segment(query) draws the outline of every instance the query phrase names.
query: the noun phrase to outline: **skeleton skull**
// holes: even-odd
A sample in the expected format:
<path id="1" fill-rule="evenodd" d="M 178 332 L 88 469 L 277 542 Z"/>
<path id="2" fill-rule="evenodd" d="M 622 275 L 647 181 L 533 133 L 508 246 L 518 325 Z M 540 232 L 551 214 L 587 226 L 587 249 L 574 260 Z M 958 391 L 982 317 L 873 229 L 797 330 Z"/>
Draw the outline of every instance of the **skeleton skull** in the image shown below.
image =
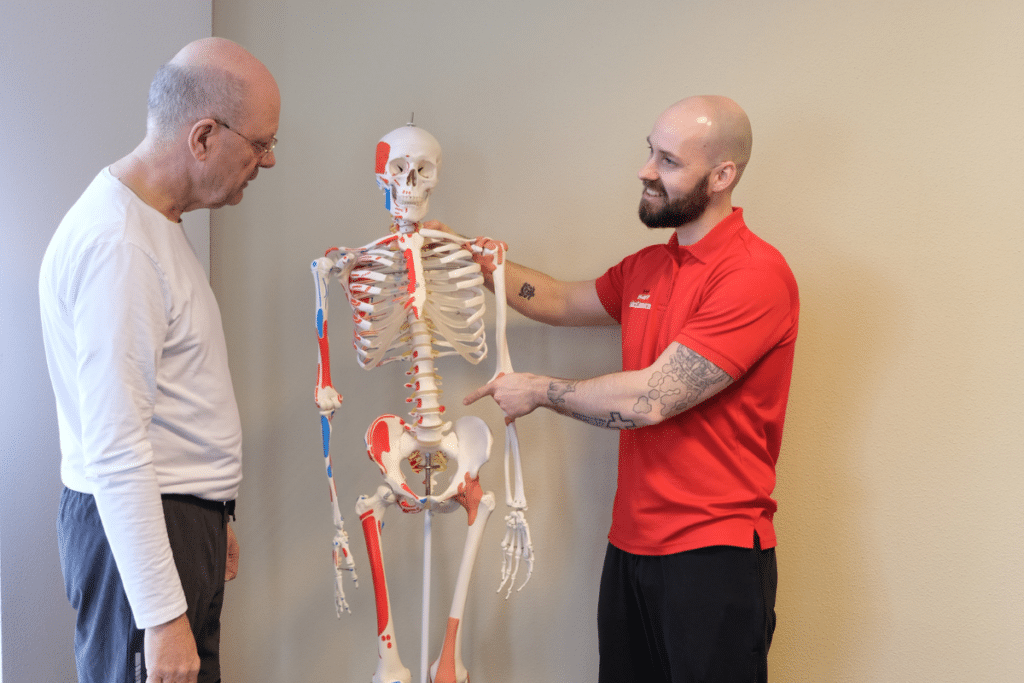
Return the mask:
<path id="1" fill-rule="evenodd" d="M 385 206 L 396 220 L 406 223 L 419 222 L 427 213 L 429 195 L 437 183 L 441 157 L 441 146 L 431 134 L 410 124 L 389 132 L 378 143 L 376 153 L 376 176 L 378 185 L 385 194 Z"/>

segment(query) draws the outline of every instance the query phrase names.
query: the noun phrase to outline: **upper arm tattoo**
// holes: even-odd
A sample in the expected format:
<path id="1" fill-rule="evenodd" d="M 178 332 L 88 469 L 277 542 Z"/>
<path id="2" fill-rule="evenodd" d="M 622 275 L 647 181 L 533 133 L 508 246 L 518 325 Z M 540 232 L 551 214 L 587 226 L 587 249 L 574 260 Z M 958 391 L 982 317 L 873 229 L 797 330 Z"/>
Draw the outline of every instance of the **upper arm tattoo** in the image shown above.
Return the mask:
<path id="1" fill-rule="evenodd" d="M 649 382 L 650 391 L 639 397 L 634 409 L 637 413 L 646 414 L 657 408 L 663 417 L 680 413 L 700 403 L 722 387 L 723 383 L 732 380 L 727 373 L 691 349 L 681 345 L 678 350 L 661 369 L 653 374 Z"/>
<path id="2" fill-rule="evenodd" d="M 535 288 L 531 283 L 524 282 L 518 294 L 520 297 L 528 300 L 534 297 L 536 293 Z"/>

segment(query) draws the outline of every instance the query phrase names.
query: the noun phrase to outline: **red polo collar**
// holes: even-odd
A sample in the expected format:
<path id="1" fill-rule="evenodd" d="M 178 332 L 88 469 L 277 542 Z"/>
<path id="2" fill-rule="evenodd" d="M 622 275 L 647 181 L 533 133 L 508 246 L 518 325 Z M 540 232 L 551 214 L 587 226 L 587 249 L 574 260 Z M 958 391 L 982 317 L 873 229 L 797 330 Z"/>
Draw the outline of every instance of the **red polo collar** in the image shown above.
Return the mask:
<path id="1" fill-rule="evenodd" d="M 668 243 L 669 250 L 674 253 L 678 252 L 681 256 L 688 255 L 703 263 L 707 262 L 712 256 L 724 246 L 729 243 L 739 230 L 745 227 L 742 208 L 734 207 L 731 213 L 721 221 L 704 237 L 694 244 L 680 247 L 678 241 L 678 234 L 674 231 Z"/>

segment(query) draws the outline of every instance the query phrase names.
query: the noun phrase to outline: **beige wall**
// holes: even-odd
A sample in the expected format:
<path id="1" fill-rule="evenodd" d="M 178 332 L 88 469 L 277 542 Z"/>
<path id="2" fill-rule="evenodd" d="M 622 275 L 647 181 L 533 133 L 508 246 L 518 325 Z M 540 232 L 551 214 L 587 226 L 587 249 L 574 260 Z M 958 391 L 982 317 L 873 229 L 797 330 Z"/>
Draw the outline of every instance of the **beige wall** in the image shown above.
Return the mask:
<path id="1" fill-rule="evenodd" d="M 779 627 L 770 658 L 774 681 L 1014 681 L 1024 669 L 1024 592 L 1021 587 L 1022 393 L 1022 227 L 1022 10 L 1016 0 L 1001 2 L 570 2 L 556 0 L 342 3 L 217 0 L 213 32 L 241 41 L 278 75 L 284 99 L 277 168 L 261 172 L 242 205 L 214 214 L 211 270 L 225 318 L 246 435 L 246 479 L 237 527 L 244 547 L 244 572 L 230 590 L 225 638 L 226 669 L 232 680 L 362 680 L 375 667 L 373 594 L 361 533 L 349 506 L 378 483 L 360 442 L 371 417 L 404 408 L 401 369 L 358 370 L 349 352 L 347 314 L 336 296 L 334 378 L 348 400 L 335 419 L 334 464 L 363 581 L 349 592 L 355 614 L 334 618 L 328 562 L 331 528 L 312 395 L 316 357 L 310 260 L 332 245 L 360 245 L 384 233 L 388 219 L 373 182 L 371 160 L 376 139 L 414 115 L 445 147 L 445 167 L 430 213 L 466 233 L 502 237 L 517 260 L 568 278 L 593 278 L 627 252 L 667 235 L 650 233 L 634 219 L 646 136 L 658 112 L 682 95 L 710 92 L 732 95 L 749 111 L 755 130 L 754 158 L 736 195 L 753 229 L 785 253 L 802 288 L 803 320 L 779 482 Z M 615 436 L 542 413 L 521 420 L 537 564 L 532 584 L 507 602 L 496 595 L 501 516 L 492 519 L 473 586 L 464 645 L 473 681 L 592 681 L 597 667 L 593 610 L 614 481 Z M 551 331 L 514 318 L 510 339 L 516 368 L 583 377 L 617 368 L 617 338 L 608 330 Z M 384 534 L 405 664 L 418 669 L 419 518 L 391 516 Z M 437 649 L 463 531 L 456 517 L 436 521 L 433 651 Z M 458 399 L 492 373 L 451 361 L 442 369 L 453 414 L 480 414 L 497 434 L 502 422 L 492 404 L 464 411 Z M 500 458 L 484 469 L 484 484 L 501 492 Z"/>

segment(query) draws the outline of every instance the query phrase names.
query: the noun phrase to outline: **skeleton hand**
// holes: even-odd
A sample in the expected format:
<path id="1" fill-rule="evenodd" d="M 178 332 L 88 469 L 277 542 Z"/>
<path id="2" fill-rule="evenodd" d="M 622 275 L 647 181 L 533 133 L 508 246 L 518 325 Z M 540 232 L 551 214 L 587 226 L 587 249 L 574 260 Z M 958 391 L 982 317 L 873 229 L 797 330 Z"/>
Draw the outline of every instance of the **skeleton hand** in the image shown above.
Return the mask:
<path id="1" fill-rule="evenodd" d="M 333 553 L 335 572 L 335 598 L 336 610 L 339 618 L 343 612 L 350 612 L 349 606 L 345 597 L 343 586 L 343 580 L 344 572 L 351 572 L 354 586 L 358 587 L 358 578 L 355 571 L 355 563 L 348 546 L 348 536 L 342 527 L 338 527 L 333 540 L 334 549 Z"/>
<path id="2" fill-rule="evenodd" d="M 527 567 L 527 576 L 517 590 L 521 590 L 531 578 L 534 560 L 534 556 L 528 523 L 525 519 L 525 508 L 512 510 L 505 518 L 507 530 L 501 545 L 503 553 L 502 572 L 502 583 L 496 591 L 500 593 L 507 583 L 506 599 L 508 599 L 514 585 L 521 561 L 525 560 Z"/>

